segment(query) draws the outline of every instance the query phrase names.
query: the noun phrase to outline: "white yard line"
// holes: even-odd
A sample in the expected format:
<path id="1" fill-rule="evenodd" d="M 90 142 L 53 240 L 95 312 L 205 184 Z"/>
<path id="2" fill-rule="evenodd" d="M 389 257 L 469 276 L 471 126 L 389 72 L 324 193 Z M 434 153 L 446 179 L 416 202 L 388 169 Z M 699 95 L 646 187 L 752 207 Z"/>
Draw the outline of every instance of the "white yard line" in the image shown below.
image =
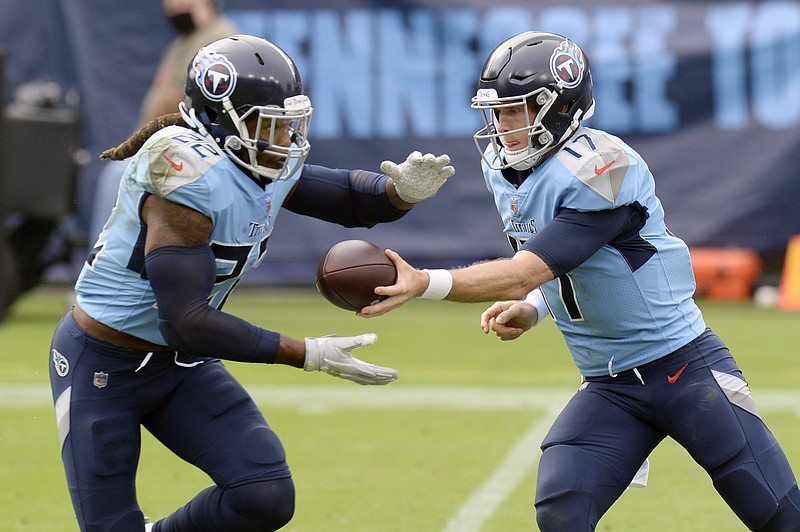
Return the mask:
<path id="1" fill-rule="evenodd" d="M 478 411 L 520 411 L 539 410 L 544 413 L 527 430 L 511 448 L 491 474 L 468 498 L 449 520 L 442 532 L 479 532 L 505 500 L 535 467 L 539 458 L 538 446 L 558 413 L 575 391 L 566 389 L 511 390 L 495 388 L 477 387 L 355 387 L 345 384 L 338 386 L 246 386 L 254 400 L 260 405 L 268 407 L 295 408 L 302 411 L 323 413 L 339 409 L 432 409 Z M 49 386 L 29 384 L 0 384 L 0 408 L 39 408 L 53 405 Z M 759 390 L 754 395 L 759 412 L 788 411 L 800 416 L 800 390 Z"/>
<path id="2" fill-rule="evenodd" d="M 351 409 L 421 409 L 436 408 L 452 410 L 492 411 L 546 409 L 555 403 L 562 406 L 574 391 L 563 389 L 531 390 L 514 390 L 478 387 L 403 387 L 392 385 L 385 387 L 361 387 L 345 383 L 335 386 L 244 386 L 259 405 L 321 412 L 344 408 Z M 32 384 L 0 384 L 0 407 L 39 407 L 52 405 L 52 395 L 48 385 Z"/>
<path id="3" fill-rule="evenodd" d="M 545 410 L 563 406 L 575 390 L 560 388 L 530 390 L 481 387 L 439 387 L 390 385 L 386 387 L 360 387 L 345 382 L 341 385 L 303 386 L 244 386 L 259 405 L 318 411 L 333 410 L 343 408 L 372 409 L 421 408 L 437 408 L 455 410 L 505 411 L 538 409 Z M 47 384 L 0 384 L 0 407 L 39 407 L 52 405 L 52 394 Z M 800 390 L 765 390 L 761 389 L 752 394 L 760 411 L 788 411 L 800 413 Z"/>
<path id="4" fill-rule="evenodd" d="M 485 524 L 505 500 L 537 465 L 540 453 L 538 447 L 562 406 L 551 408 L 530 427 L 509 451 L 500 464 L 486 481 L 474 491 L 448 522 L 442 532 L 480 532 Z"/>

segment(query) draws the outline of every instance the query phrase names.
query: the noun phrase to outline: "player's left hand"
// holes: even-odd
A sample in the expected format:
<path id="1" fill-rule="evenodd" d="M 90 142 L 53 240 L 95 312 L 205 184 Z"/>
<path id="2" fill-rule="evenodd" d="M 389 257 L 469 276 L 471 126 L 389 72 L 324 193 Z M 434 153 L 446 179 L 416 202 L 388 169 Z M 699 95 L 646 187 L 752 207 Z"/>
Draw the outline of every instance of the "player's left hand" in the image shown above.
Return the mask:
<path id="1" fill-rule="evenodd" d="M 434 196 L 444 183 L 455 173 L 455 169 L 449 165 L 450 159 L 446 153 L 437 157 L 430 153 L 423 155 L 417 150 L 408 155 L 407 160 L 399 165 L 391 161 L 383 161 L 380 167 L 381 171 L 390 177 L 394 182 L 399 197 L 408 203 L 415 203 Z"/>
<path id="2" fill-rule="evenodd" d="M 304 367 L 305 371 L 319 371 L 364 385 L 382 385 L 387 384 L 397 379 L 399 375 L 396 369 L 370 364 L 352 356 L 351 351 L 372 344 L 378 339 L 374 332 L 352 337 L 340 337 L 333 335 L 315 338 L 311 337 L 305 338 L 305 347 L 306 351 Z"/>
<path id="3" fill-rule="evenodd" d="M 516 339 L 534 326 L 537 321 L 538 315 L 537 309 L 528 303 L 520 301 L 504 301 L 495 303 L 481 314 L 481 327 L 485 334 L 493 332 L 502 340 L 506 341 Z"/>

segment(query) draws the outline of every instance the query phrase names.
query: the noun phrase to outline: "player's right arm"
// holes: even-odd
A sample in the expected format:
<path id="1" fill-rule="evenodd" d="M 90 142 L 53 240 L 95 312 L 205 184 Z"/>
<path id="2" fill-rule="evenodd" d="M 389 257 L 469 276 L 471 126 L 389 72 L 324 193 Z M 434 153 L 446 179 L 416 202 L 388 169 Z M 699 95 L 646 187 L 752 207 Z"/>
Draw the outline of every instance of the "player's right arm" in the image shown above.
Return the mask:
<path id="1" fill-rule="evenodd" d="M 143 220 L 147 226 L 147 231 L 145 245 L 145 255 L 159 248 L 167 246 L 196 246 L 208 244 L 213 226 L 209 218 L 195 210 L 151 194 L 145 201 L 141 212 Z"/>
<path id="2" fill-rule="evenodd" d="M 297 367 L 303 367 L 305 346 L 300 341 L 258 328 L 209 306 L 206 301 L 214 286 L 215 270 L 215 259 L 208 245 L 213 225 L 210 219 L 198 211 L 154 195 L 149 195 L 143 205 L 141 214 L 146 227 L 145 253 L 148 277 L 158 303 L 160 328 L 171 347 L 186 349 L 198 354 L 219 357 L 222 352 L 234 360 L 285 364 Z"/>
<path id="3" fill-rule="evenodd" d="M 438 296 L 429 294 L 431 289 L 438 293 L 439 276 L 436 269 L 431 272 L 414 268 L 393 251 L 387 249 L 387 255 L 398 269 L 397 281 L 394 285 L 376 288 L 375 294 L 388 296 L 388 298 L 362 309 L 358 315 L 365 317 L 380 316 L 416 297 L 428 299 L 442 299 L 459 302 L 486 302 L 502 300 L 517 300 L 525 298 L 532 290 L 554 278 L 552 271 L 544 261 L 536 255 L 528 251 L 519 251 L 510 259 L 500 259 L 477 263 L 468 267 L 450 270 L 447 274 L 453 281 Z"/>
<path id="4" fill-rule="evenodd" d="M 395 252 L 387 250 L 387 254 L 399 271 L 395 285 L 376 288 L 375 294 L 389 296 L 384 300 L 364 308 L 358 314 L 364 317 L 380 316 L 416 297 L 462 302 L 479 302 L 523 299 L 534 289 L 578 267 L 603 246 L 618 239 L 629 248 L 627 259 L 630 264 L 639 264 L 651 257 L 654 249 L 637 235 L 647 218 L 647 210 L 637 203 L 615 209 L 593 212 L 581 212 L 564 208 L 549 225 L 526 242 L 511 259 L 499 259 L 451 270 L 438 276 L 437 270 L 430 271 L 416 269 L 407 263 Z"/>
<path id="5" fill-rule="evenodd" d="M 277 363 L 302 368 L 308 371 L 321 371 L 362 384 L 386 384 L 398 378 L 395 370 L 366 363 L 352 356 L 351 351 L 375 342 L 375 335 L 338 338 L 334 337 L 308 338 L 303 341 L 255 326 L 241 319 L 209 306 L 208 299 L 213 289 L 216 273 L 216 261 L 208 243 L 213 227 L 211 220 L 197 211 L 151 194 L 145 201 L 141 213 L 147 228 L 145 246 L 146 271 L 158 305 L 160 330 L 172 348 L 186 350 L 196 354 L 245 362 Z"/>

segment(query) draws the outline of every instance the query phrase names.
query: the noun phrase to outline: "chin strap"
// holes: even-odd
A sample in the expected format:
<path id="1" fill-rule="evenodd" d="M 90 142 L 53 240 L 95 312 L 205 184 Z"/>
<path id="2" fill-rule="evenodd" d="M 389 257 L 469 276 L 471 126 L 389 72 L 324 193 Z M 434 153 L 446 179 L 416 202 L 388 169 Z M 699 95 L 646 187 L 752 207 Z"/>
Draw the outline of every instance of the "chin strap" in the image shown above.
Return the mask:
<path id="1" fill-rule="evenodd" d="M 503 148 L 503 159 L 515 170 L 520 171 L 524 171 L 529 169 L 536 165 L 540 162 L 542 155 L 540 154 L 534 157 L 527 155 L 529 151 L 527 147 L 520 150 L 510 152 Z"/>
<path id="2" fill-rule="evenodd" d="M 193 129 L 197 130 L 201 135 L 205 137 L 209 136 L 209 132 L 197 116 L 195 108 L 187 108 L 184 102 L 179 102 L 179 111 L 184 121 Z"/>

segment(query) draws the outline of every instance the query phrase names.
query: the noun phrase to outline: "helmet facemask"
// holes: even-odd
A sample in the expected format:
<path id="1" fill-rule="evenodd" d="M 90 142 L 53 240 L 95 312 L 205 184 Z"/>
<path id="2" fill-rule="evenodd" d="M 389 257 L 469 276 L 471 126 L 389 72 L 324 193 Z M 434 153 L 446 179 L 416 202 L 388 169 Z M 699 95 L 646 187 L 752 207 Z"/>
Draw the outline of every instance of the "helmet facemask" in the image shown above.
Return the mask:
<path id="1" fill-rule="evenodd" d="M 303 95 L 286 98 L 283 107 L 271 106 L 251 106 L 240 117 L 229 101 L 223 103 L 228 119 L 232 122 L 238 134 L 228 135 L 221 144 L 227 155 L 239 165 L 262 177 L 272 180 L 287 180 L 300 169 L 310 150 L 310 144 L 307 139 L 308 131 L 313 110 L 308 97 Z M 267 155 L 272 165 L 267 166 L 258 162 L 259 154 Z M 252 132 L 248 126 L 252 125 Z"/>
<path id="2" fill-rule="evenodd" d="M 472 101 L 471 107 L 481 111 L 486 126 L 473 135 L 474 141 L 485 162 L 494 170 L 513 168 L 517 170 L 526 170 L 538 164 L 545 153 L 556 144 L 556 140 L 542 123 L 543 117 L 547 116 L 558 96 L 555 92 L 543 87 L 525 95 L 502 98 L 498 98 L 495 89 L 480 89 Z M 521 106 L 525 117 L 525 125 L 517 129 L 501 132 L 498 123 L 498 113 L 503 109 L 510 109 Z M 523 131 L 527 132 L 528 146 L 512 152 L 505 149 L 502 138 L 506 136 Z M 487 153 L 485 142 L 492 146 L 492 153 Z"/>

